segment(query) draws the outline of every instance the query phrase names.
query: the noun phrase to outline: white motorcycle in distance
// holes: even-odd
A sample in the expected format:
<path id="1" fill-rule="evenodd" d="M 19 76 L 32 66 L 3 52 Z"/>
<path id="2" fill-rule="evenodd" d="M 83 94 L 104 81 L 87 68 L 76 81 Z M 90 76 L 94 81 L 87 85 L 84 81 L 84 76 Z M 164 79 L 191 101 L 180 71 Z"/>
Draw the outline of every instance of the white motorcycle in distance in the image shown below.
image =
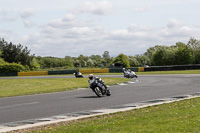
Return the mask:
<path id="1" fill-rule="evenodd" d="M 82 74 L 83 73 L 80 73 L 77 69 L 76 72 L 74 74 L 76 78 L 84 78 Z"/>
<path id="2" fill-rule="evenodd" d="M 131 69 L 125 70 L 127 69 L 123 68 L 124 77 L 129 78 L 134 78 L 134 77 L 138 78 L 138 77 L 135 72 L 130 70 Z"/>

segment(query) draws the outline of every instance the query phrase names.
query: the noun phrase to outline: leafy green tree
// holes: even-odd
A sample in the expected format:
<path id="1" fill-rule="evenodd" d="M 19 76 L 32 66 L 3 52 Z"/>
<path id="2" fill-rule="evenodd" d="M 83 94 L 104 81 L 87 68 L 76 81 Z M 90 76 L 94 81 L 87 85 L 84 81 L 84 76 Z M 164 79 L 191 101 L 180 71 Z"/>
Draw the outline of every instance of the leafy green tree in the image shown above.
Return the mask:
<path id="1" fill-rule="evenodd" d="M 102 54 L 103 58 L 110 58 L 109 52 L 108 51 L 104 51 L 104 52 L 103 56 Z"/>
<path id="2" fill-rule="evenodd" d="M 188 46 L 189 47 L 195 50 L 200 48 L 200 41 L 199 41 L 196 39 L 192 37 L 191 37 L 187 44 Z"/>
<path id="3" fill-rule="evenodd" d="M 4 45 L 8 44 L 7 43 L 5 40 L 0 38 L 0 49 L 2 49 Z"/>
<path id="4" fill-rule="evenodd" d="M 191 37 L 187 44 L 187 45 L 190 49 L 192 51 L 192 55 L 193 59 L 192 57 L 192 63 L 195 64 L 199 64 L 199 57 L 200 45 L 200 41 L 192 37 Z"/>
<path id="5" fill-rule="evenodd" d="M 195 51 L 196 53 L 195 52 L 195 57 L 194 64 L 200 64 L 200 49 L 199 49 Z"/>
<path id="6" fill-rule="evenodd" d="M 144 55 L 148 57 L 148 64 L 146 65 L 155 65 L 154 55 L 157 51 L 158 50 L 163 48 L 163 46 L 155 45 L 157 46 L 151 47 L 148 49 L 147 50 L 144 54 Z M 140 65 L 141 65 L 141 64 L 140 63 Z M 143 65 L 143 64 L 142 63 L 142 65 Z"/>
<path id="7" fill-rule="evenodd" d="M 148 49 L 147 50 L 144 55 L 150 59 L 147 59 L 146 63 L 149 65 L 170 65 L 174 64 L 175 59 L 174 55 L 175 57 L 175 53 L 178 46 L 162 46 L 156 45 L 158 46 L 152 47 Z"/>
<path id="8" fill-rule="evenodd" d="M 121 63 L 126 67 L 130 67 L 130 63 L 127 56 L 123 54 L 119 54 L 116 58 L 115 57 L 112 63 Z"/>
<path id="9" fill-rule="evenodd" d="M 74 59 L 74 66 L 77 67 L 81 67 L 80 61 L 78 59 Z"/>
<path id="10" fill-rule="evenodd" d="M 0 47 L 0 64 L 2 64 L 6 63 L 2 57 L 1 59 L 2 52 Z"/>
<path id="11" fill-rule="evenodd" d="M 6 63 L 5 62 L 3 59 L 2 57 L 1 59 L 2 53 L 1 46 L 0 49 L 0 64 Z"/>
<path id="12" fill-rule="evenodd" d="M 0 58 L 2 55 L 2 51 L 0 47 Z"/>
<path id="13" fill-rule="evenodd" d="M 81 68 L 82 67 L 86 67 L 87 65 L 87 61 L 89 58 L 89 57 L 82 55 L 81 54 L 78 58 L 78 59 L 80 63 Z"/>
<path id="14" fill-rule="evenodd" d="M 21 44 L 17 45 L 15 45 L 10 42 L 9 44 L 4 41 L 4 43 L 2 47 L 2 57 L 6 62 L 13 63 L 13 62 L 16 63 L 20 63 L 25 66 L 26 65 L 30 66 L 30 63 L 32 59 L 34 56 L 35 55 L 30 55 L 30 49 L 29 51 L 27 47 L 24 48 Z"/>
<path id="15" fill-rule="evenodd" d="M 33 70 L 39 70 L 40 69 L 40 65 L 35 57 L 34 57 L 31 62 L 30 65 L 30 69 Z"/>
<path id="16" fill-rule="evenodd" d="M 181 48 L 179 47 L 185 48 L 186 46 L 186 44 L 181 42 L 177 42 L 175 46 L 170 46 L 176 48 Z"/>
<path id="17" fill-rule="evenodd" d="M 73 58 L 69 56 L 65 56 L 65 59 L 68 63 L 69 68 L 70 67 L 74 67 L 74 62 L 73 64 L 74 60 Z"/>
<path id="18" fill-rule="evenodd" d="M 176 48 L 172 47 L 167 47 L 166 46 L 165 53 L 163 60 L 165 61 L 164 65 L 176 65 L 175 52 L 177 51 Z"/>
<path id="19" fill-rule="evenodd" d="M 39 63 L 41 64 L 42 68 L 52 68 L 53 66 L 53 59 L 52 61 L 51 57 L 43 57 L 40 61 Z"/>
<path id="20" fill-rule="evenodd" d="M 94 66 L 95 67 L 101 67 L 102 59 L 100 55 L 91 55 L 89 58 L 93 60 Z"/>
<path id="21" fill-rule="evenodd" d="M 185 47 L 179 47 L 175 54 L 176 64 L 178 65 L 182 65 L 191 64 L 192 62 L 192 52 L 187 46 Z"/>
<path id="22" fill-rule="evenodd" d="M 135 57 L 137 61 L 139 66 L 144 65 L 149 65 L 149 58 L 147 56 L 143 55 L 136 55 Z"/>
<path id="23" fill-rule="evenodd" d="M 110 66 L 112 61 L 113 61 L 113 58 L 111 58 L 108 51 L 104 51 L 104 54 L 102 55 L 103 59 L 102 57 L 102 63 L 104 67 L 109 67 Z"/>
<path id="24" fill-rule="evenodd" d="M 163 58 L 165 53 L 166 52 L 162 49 L 160 49 L 156 51 L 153 55 L 153 60 L 152 64 L 155 65 L 160 66 L 161 65 L 165 65 L 164 62 Z"/>
<path id="25" fill-rule="evenodd" d="M 110 67 L 111 63 L 113 60 L 113 58 L 109 58 L 107 57 L 102 59 L 102 63 L 103 67 L 107 67 L 106 68 Z"/>
<path id="26" fill-rule="evenodd" d="M 87 61 L 87 67 L 93 67 L 94 65 L 94 64 L 93 60 L 89 58 Z"/>
<path id="27" fill-rule="evenodd" d="M 140 65 L 137 59 L 135 58 L 137 57 L 132 56 L 128 56 L 128 61 L 129 59 L 130 65 L 131 67 L 135 67 L 140 66 Z"/>
<path id="28" fill-rule="evenodd" d="M 67 67 L 65 68 L 73 67 L 73 63 L 69 60 L 67 60 L 64 58 L 49 57 L 37 57 L 38 62 L 42 68 L 46 68 L 61 67 Z"/>

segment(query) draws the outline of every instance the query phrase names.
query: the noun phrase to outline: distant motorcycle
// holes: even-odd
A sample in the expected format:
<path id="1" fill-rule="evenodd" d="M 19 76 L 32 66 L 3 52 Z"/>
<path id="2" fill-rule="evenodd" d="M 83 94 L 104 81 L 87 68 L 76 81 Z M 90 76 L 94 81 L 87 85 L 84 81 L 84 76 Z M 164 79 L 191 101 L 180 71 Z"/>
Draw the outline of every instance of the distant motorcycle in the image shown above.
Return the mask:
<path id="1" fill-rule="evenodd" d="M 134 77 L 138 78 L 138 77 L 135 72 L 130 70 L 131 69 L 127 70 L 124 68 L 123 69 L 124 77 L 129 78 L 134 78 Z"/>
<path id="2" fill-rule="evenodd" d="M 111 91 L 109 89 L 105 89 L 104 85 L 103 84 L 99 82 L 94 78 L 93 80 L 89 80 L 90 88 L 94 91 L 92 92 L 96 92 L 95 93 L 98 97 L 102 97 L 104 95 L 110 96 L 111 95 Z"/>
<path id="3" fill-rule="evenodd" d="M 84 78 L 82 74 L 83 73 L 80 73 L 77 69 L 76 72 L 74 74 L 76 78 Z"/>

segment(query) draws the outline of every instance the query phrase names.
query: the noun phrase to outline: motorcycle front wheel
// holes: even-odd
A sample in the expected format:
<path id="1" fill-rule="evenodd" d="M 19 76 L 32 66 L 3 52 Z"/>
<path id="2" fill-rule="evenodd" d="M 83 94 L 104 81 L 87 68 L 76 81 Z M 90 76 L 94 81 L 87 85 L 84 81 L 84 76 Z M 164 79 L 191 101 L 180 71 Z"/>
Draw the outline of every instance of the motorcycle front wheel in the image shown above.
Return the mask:
<path id="1" fill-rule="evenodd" d="M 98 87 L 94 88 L 94 90 L 95 94 L 99 97 L 102 97 L 103 95 L 99 87 Z"/>
<path id="2" fill-rule="evenodd" d="M 107 96 L 111 96 L 111 91 L 109 90 L 107 90 L 106 94 Z"/>

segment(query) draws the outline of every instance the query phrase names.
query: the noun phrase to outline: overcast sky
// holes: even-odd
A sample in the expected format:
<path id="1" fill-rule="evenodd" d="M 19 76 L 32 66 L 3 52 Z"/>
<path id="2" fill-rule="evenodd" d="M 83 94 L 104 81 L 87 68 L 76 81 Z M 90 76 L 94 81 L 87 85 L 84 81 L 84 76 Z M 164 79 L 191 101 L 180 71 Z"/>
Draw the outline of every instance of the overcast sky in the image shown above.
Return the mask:
<path id="1" fill-rule="evenodd" d="M 15 44 L 21 44 L 28 47 L 32 54 L 43 57 L 45 56 L 62 57 L 69 56 L 78 57 L 80 54 L 89 56 L 92 55 L 102 55 L 104 51 L 109 51 L 110 56 L 116 56 L 121 53 L 134 56 L 137 54 L 142 54 L 150 47 L 157 45 L 165 45 L 169 46 L 174 45 L 178 42 L 187 43 L 191 36 L 199 40 L 200 38 L 200 0 L 117 0 L 0 0 L 0 38 L 3 38 L 7 41 L 12 42 Z"/>

